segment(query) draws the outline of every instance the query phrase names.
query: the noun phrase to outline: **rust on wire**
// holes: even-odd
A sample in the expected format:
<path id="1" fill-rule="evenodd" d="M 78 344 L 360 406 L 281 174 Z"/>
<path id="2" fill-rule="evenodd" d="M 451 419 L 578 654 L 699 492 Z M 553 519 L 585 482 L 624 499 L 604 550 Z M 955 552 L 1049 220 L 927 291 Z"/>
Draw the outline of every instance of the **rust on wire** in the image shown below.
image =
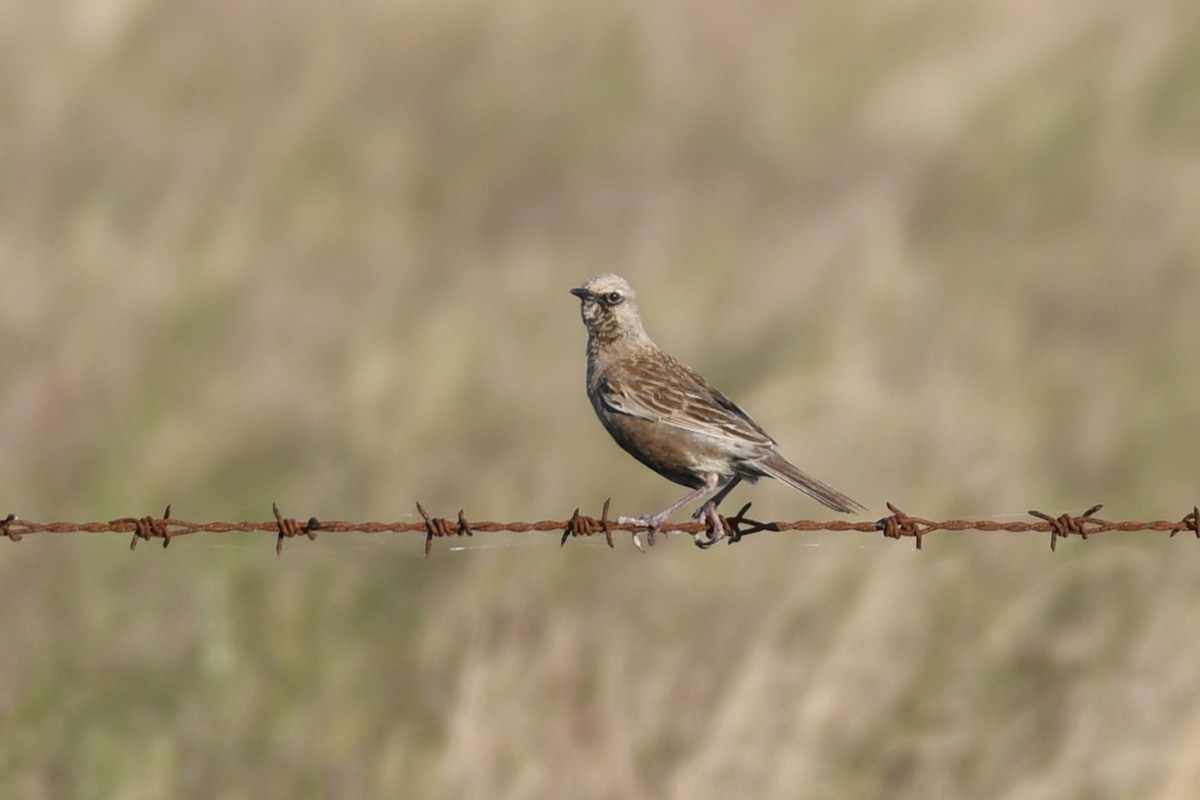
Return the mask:
<path id="1" fill-rule="evenodd" d="M 1103 520 L 1092 519 L 1092 515 L 1102 508 L 1103 504 L 1097 504 L 1090 508 L 1081 515 L 1076 517 L 1065 513 L 1056 518 L 1037 510 L 1029 510 L 1030 515 L 1046 521 L 1049 526 L 1051 551 L 1055 551 L 1058 538 L 1065 538 L 1072 534 L 1076 534 L 1086 541 L 1089 533 L 1086 524 L 1093 523 L 1104 529 L 1106 524 Z"/>
<path id="2" fill-rule="evenodd" d="M 172 506 L 168 503 L 160 520 L 150 516 L 138 518 L 128 517 L 115 520 L 110 525 L 133 525 L 133 533 L 129 547 L 131 551 L 135 550 L 139 539 L 149 541 L 155 538 L 164 538 L 163 547 L 166 548 L 169 544 L 172 533 L 169 525 Z"/>
<path id="3" fill-rule="evenodd" d="M 23 537 L 18 532 L 11 530 L 11 523 L 17 520 L 16 514 L 10 513 L 0 522 L 0 534 L 15 542 L 20 541 Z"/>
<path id="4" fill-rule="evenodd" d="M 591 536 L 603 531 L 607 544 L 610 548 L 614 547 L 612 534 L 613 522 L 608 518 L 611 498 L 607 498 L 604 502 L 600 519 L 580 515 L 580 508 L 576 507 L 571 517 L 562 527 L 562 535 L 560 541 L 560 548 L 564 545 L 569 537 Z"/>
<path id="5" fill-rule="evenodd" d="M 1170 530 L 1170 537 L 1172 538 L 1179 532 L 1185 530 L 1191 530 L 1196 536 L 1196 538 L 1200 538 L 1200 508 L 1194 506 L 1191 512 L 1181 519 L 1179 523 Z"/>
<path id="6" fill-rule="evenodd" d="M 284 539 L 302 535 L 315 540 L 317 531 L 336 533 L 425 533 L 425 555 L 431 554 L 433 538 L 448 536 L 471 536 L 479 532 L 558 532 L 561 546 L 568 538 L 603 534 L 608 545 L 613 548 L 613 531 L 641 531 L 645 526 L 616 522 L 610 515 L 610 500 L 605 501 L 600 519 L 581 514 L 577 507 L 568 520 L 469 522 L 461 509 L 455 521 L 430 516 L 419 502 L 420 522 L 369 522 L 321 521 L 311 516 L 305 524 L 283 516 L 276 504 L 271 504 L 275 520 L 260 522 L 193 522 L 172 518 L 169 504 L 161 517 L 127 517 L 106 522 L 31 522 L 10 514 L 0 520 L 0 536 L 15 542 L 32 533 L 132 533 L 130 547 L 134 550 L 140 540 L 162 539 L 165 548 L 175 536 L 198 533 L 271 532 L 276 534 L 276 553 L 281 553 Z M 1098 505 L 1077 516 L 1064 513 L 1057 517 L 1035 510 L 1029 512 L 1037 521 L 1002 521 L 987 519 L 958 519 L 935 521 L 909 515 L 891 503 L 886 504 L 891 514 L 877 521 L 824 520 L 760 521 L 746 517 L 751 505 L 747 503 L 732 517 L 718 516 L 722 531 L 710 520 L 663 524 L 661 533 L 686 533 L 698 539 L 703 550 L 724 538 L 731 545 L 756 532 L 881 532 L 889 539 L 914 538 L 920 550 L 924 536 L 934 531 L 1029 532 L 1050 533 L 1051 550 L 1055 550 L 1059 538 L 1075 535 L 1085 539 L 1096 533 L 1112 531 L 1129 532 L 1154 531 L 1174 534 L 1190 530 L 1200 540 L 1200 510 L 1196 506 L 1180 520 L 1143 520 L 1110 521 L 1094 516 L 1102 507 Z"/>
<path id="7" fill-rule="evenodd" d="M 888 509 L 893 513 L 889 516 L 881 519 L 876 523 L 878 530 L 882 531 L 886 538 L 899 539 L 906 536 L 915 538 L 915 545 L 918 550 L 922 549 L 923 541 L 923 535 L 928 531 L 934 529 L 935 525 L 928 520 L 912 517 L 890 502 L 886 502 Z"/>
<path id="8" fill-rule="evenodd" d="M 322 527 L 317 517 L 310 517 L 307 523 L 300 525 L 296 518 L 284 518 L 276 503 L 272 502 L 272 509 L 276 522 L 278 533 L 276 545 L 276 554 L 281 556 L 284 539 L 294 537 L 298 535 L 306 535 L 310 541 L 316 539 L 318 530 Z"/>
<path id="9" fill-rule="evenodd" d="M 424 521 L 427 534 L 425 544 L 425 557 L 430 556 L 433 538 L 456 535 L 461 536 L 473 536 L 473 531 L 464 514 L 464 510 L 460 509 L 456 527 L 451 529 L 451 523 L 445 518 L 431 518 L 419 501 L 415 504 Z"/>

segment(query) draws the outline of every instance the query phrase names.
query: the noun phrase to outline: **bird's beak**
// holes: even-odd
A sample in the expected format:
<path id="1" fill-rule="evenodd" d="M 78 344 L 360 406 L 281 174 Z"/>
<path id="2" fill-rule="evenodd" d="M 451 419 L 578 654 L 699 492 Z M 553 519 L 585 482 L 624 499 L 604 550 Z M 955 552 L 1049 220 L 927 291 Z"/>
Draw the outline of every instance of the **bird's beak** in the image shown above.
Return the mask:
<path id="1" fill-rule="evenodd" d="M 576 296 L 582 300 L 587 299 L 591 294 L 585 289 L 581 287 L 577 288 L 569 289 L 570 293 Z"/>

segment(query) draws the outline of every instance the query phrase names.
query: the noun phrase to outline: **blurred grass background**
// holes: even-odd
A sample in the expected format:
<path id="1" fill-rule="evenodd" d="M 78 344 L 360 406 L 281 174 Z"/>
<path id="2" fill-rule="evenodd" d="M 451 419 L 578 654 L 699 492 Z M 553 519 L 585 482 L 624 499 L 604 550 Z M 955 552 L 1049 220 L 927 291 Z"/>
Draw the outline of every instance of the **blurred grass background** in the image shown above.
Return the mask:
<path id="1" fill-rule="evenodd" d="M 796 462 L 883 514 L 885 499 L 928 518 L 1075 511 L 1103 501 L 1107 518 L 1180 517 L 1196 502 L 1200 394 L 1196 312 L 1200 281 L 1200 6 L 1167 0 L 1055 4 L 926 0 L 701 6 L 684 3 L 88 1 L 0 6 L 0 337 L 0 510 L 41 521 L 157 514 L 168 501 L 182 519 L 269 519 L 271 500 L 298 518 L 410 520 L 418 497 L 436 514 L 498 519 L 561 518 L 612 497 L 618 514 L 657 509 L 680 491 L 621 454 L 594 419 L 583 392 L 583 329 L 568 289 L 598 271 L 620 271 L 638 287 L 650 334 L 749 408 Z M 703 554 L 678 538 L 648 554 L 544 536 L 490 535 L 423 561 L 419 538 L 326 536 L 273 553 L 270 536 L 202 536 L 128 553 L 125 536 L 37 536 L 0 548 L 0 794 L 7 797 L 795 797 L 1194 798 L 1200 790 L 1200 696 L 1195 689 L 1200 552 L 1192 539 L 1112 534 L 1049 551 L 1044 536 L 934 535 L 922 551 L 869 536 L 763 535 Z M 824 510 L 777 484 L 738 490 L 762 519 L 820 516 Z"/>

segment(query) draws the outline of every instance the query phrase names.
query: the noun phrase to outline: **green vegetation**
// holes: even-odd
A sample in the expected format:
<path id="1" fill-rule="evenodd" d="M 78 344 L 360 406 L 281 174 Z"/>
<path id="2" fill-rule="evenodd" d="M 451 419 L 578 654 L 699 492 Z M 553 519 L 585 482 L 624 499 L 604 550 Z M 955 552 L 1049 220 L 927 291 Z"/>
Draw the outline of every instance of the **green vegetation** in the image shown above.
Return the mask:
<path id="1" fill-rule="evenodd" d="M 0 11 L 0 308 L 0 511 L 40 521 L 156 514 L 169 501 L 181 519 L 269 519 L 272 500 L 297 518 L 411 520 L 418 497 L 436 515 L 525 520 L 595 512 L 610 494 L 619 514 L 661 508 L 678 490 L 617 451 L 592 415 L 582 387 L 584 331 L 568 289 L 598 271 L 619 271 L 637 286 L 650 335 L 745 405 L 797 463 L 883 514 L 886 499 L 929 518 L 1076 511 L 1103 501 L 1107 518 L 1180 517 L 1198 501 L 1200 229 L 1200 9 L 1179 3 L 1054 5 L 948 2 L 689 5 L 677 3 L 172 3 L 110 0 L 78 4 L 12 4 Z M 765 535 L 703 553 L 677 538 L 643 556 L 630 546 L 513 533 L 438 544 L 427 562 L 417 536 L 332 536 L 289 542 L 277 560 L 269 535 L 226 534 L 129 551 L 124 536 L 36 536 L 0 547 L 0 797 L 1141 798 L 1193 799 L 1200 790 L 1200 694 L 1195 691 L 1200 544 L 1189 537 L 1110 534 L 1049 549 L 1042 536 L 938 533 L 923 549 L 864 535 Z M 779 485 L 759 484 L 731 496 L 768 520 L 823 515 L 823 509 Z"/>

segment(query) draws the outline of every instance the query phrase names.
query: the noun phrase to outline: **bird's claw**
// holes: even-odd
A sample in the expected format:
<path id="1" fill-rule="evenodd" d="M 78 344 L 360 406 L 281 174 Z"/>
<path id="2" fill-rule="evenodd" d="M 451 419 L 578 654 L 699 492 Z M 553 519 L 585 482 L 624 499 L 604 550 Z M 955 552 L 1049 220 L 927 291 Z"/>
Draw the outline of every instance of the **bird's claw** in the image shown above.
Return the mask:
<path id="1" fill-rule="evenodd" d="M 700 507 L 693 515 L 693 519 L 704 519 L 707 527 L 703 533 L 707 534 L 707 538 L 702 538 L 701 532 L 693 533 L 693 540 L 698 548 L 706 550 L 727 536 L 727 530 L 726 523 L 717 512 L 716 505 L 712 500 Z"/>
<path id="2" fill-rule="evenodd" d="M 654 547 L 656 534 L 660 532 L 664 521 L 654 514 L 640 517 L 627 517 L 623 516 L 618 518 L 618 524 L 628 524 L 645 528 L 649 545 Z M 632 542 L 640 552 L 646 552 L 641 543 L 641 531 L 635 529 L 632 533 Z"/>

